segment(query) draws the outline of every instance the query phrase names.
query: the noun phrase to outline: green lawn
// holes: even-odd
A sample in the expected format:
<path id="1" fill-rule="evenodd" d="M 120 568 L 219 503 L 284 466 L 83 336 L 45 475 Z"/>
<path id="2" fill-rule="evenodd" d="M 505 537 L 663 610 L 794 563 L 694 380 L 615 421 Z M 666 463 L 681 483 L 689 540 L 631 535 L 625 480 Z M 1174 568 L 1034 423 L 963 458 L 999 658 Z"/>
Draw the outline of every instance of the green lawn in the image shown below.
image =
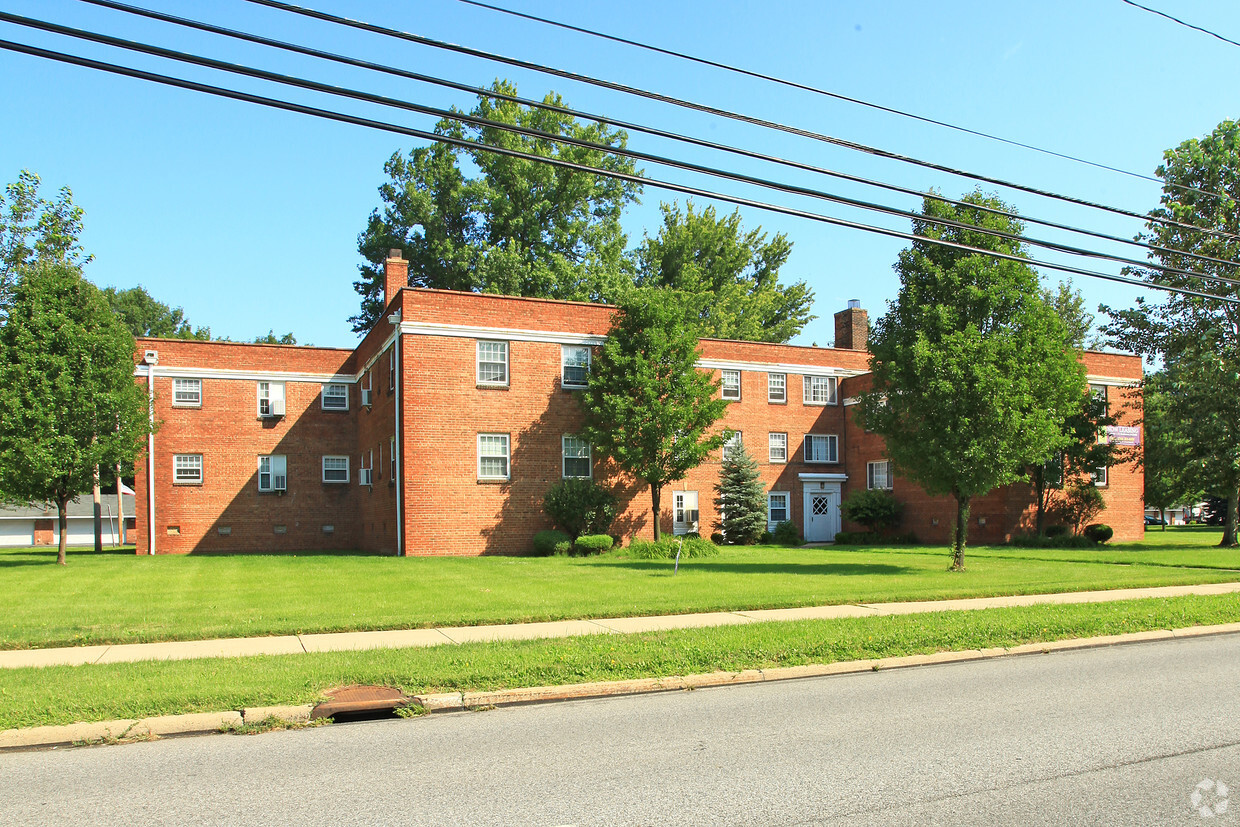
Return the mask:
<path id="1" fill-rule="evenodd" d="M 833 620 L 771 623 L 626 635 L 598 635 L 563 639 L 353 652 L 0 670 L 0 729 L 232 709 L 258 705 L 313 703 L 330 687 L 354 683 L 396 686 L 408 693 L 487 690 L 833 662 L 942 651 L 1001 647 L 1079 637 L 1240 621 L 1240 595 L 1232 595 L 1135 600 L 1095 604 L 1056 605 Z"/>
<path id="2" fill-rule="evenodd" d="M 727 548 L 717 557 L 683 562 L 674 577 L 670 562 L 628 560 L 611 554 L 596 558 L 396 558 L 353 555 L 140 557 L 127 553 L 71 552 L 67 568 L 54 565 L 55 550 L 0 550 L 0 648 L 15 648 L 545 620 L 1066 591 L 1240 580 L 1240 551 L 1211 549 L 1221 535 L 1220 529 L 1149 531 L 1146 542 L 1094 551 L 993 548 L 969 549 L 967 573 L 948 573 L 948 553 L 944 548 L 846 549 Z"/>

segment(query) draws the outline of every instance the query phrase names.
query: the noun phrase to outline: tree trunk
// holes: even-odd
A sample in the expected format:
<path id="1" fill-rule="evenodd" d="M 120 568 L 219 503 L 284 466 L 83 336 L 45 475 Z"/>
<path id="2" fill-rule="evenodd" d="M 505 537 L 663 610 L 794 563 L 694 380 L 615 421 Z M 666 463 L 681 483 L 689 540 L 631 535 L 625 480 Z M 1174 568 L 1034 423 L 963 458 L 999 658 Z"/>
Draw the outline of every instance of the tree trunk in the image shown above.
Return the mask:
<path id="1" fill-rule="evenodd" d="M 954 535 L 952 571 L 961 571 L 965 570 L 964 561 L 964 554 L 967 538 L 970 498 L 957 492 L 952 492 L 957 502 L 957 511 Z"/>
<path id="2" fill-rule="evenodd" d="M 101 554 L 103 549 L 102 538 L 102 517 L 100 475 L 99 466 L 94 468 L 92 493 L 93 501 L 93 518 L 94 550 L 96 554 Z"/>
<path id="3" fill-rule="evenodd" d="M 1033 473 L 1036 499 L 1035 534 L 1041 538 L 1045 533 L 1047 490 L 1045 468 L 1040 469 Z"/>
<path id="4" fill-rule="evenodd" d="M 653 528 L 654 539 L 657 543 L 661 539 L 660 518 L 661 496 L 661 487 L 657 484 L 651 484 L 654 523 Z"/>
<path id="5" fill-rule="evenodd" d="M 68 496 L 62 496 L 57 499 L 59 534 L 58 552 L 57 561 L 58 565 L 66 565 L 67 521 L 67 510 Z"/>
<path id="6" fill-rule="evenodd" d="M 1237 545 L 1237 526 L 1238 508 L 1240 508 L 1240 489 L 1232 488 L 1229 493 L 1223 538 L 1220 543 L 1220 547 L 1233 547 Z"/>
<path id="7" fill-rule="evenodd" d="M 1162 522 L 1161 526 L 1161 530 L 1165 532 L 1167 525 L 1167 521 L 1165 509 L 1159 508 L 1160 518 Z"/>

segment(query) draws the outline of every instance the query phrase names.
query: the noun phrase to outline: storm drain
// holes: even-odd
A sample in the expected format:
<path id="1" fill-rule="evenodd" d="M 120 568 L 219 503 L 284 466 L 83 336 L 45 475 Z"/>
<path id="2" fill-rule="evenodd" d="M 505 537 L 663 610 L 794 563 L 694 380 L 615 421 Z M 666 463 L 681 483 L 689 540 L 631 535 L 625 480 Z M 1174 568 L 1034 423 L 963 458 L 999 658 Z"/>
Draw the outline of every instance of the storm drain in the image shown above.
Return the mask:
<path id="1" fill-rule="evenodd" d="M 361 685 L 353 685 L 330 690 L 325 694 L 327 699 L 315 706 L 310 715 L 311 719 L 331 718 L 337 722 L 375 719 L 395 716 L 397 709 L 405 707 L 409 701 L 401 691 L 392 687 Z"/>

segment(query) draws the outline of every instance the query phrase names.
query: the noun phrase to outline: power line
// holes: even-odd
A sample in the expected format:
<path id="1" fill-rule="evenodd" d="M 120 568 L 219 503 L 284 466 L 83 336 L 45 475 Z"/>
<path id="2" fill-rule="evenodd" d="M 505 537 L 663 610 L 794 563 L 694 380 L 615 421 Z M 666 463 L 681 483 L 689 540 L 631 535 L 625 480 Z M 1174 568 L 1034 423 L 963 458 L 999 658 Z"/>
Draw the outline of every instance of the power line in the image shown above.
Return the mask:
<path id="1" fill-rule="evenodd" d="M 819 166 L 690 136 L 683 134 L 509 94 L 447 79 L 325 51 L 139 7 L 114 0 L 81 0 L 90 4 L 273 48 L 431 84 L 579 118 L 706 148 L 921 198 L 928 194 L 924 191 L 872 179 Z M 1178 251 L 1120 236 L 982 205 L 971 204 L 936 194 L 937 199 L 959 207 L 966 207 L 1013 219 L 1161 253 L 1172 253 L 1195 260 L 1235 267 L 1235 262 L 1195 253 Z"/>
<path id="2" fill-rule="evenodd" d="M 674 50 L 627 38 L 476 0 L 457 0 L 465 4 L 610 41 L 663 55 L 805 91 L 853 104 L 1021 148 L 1081 164 L 1147 181 L 1163 184 L 1161 179 L 1024 142 L 873 102 L 781 77 Z M 1218 195 L 1190 187 L 1183 187 L 1205 194 Z"/>
<path id="3" fill-rule="evenodd" d="M 1240 236 L 1220 230 L 1205 230 L 1196 226 L 1157 216 L 1139 213 L 1000 179 L 914 158 L 878 148 L 779 123 L 565 70 L 555 68 L 474 48 L 450 43 L 276 0 L 244 0 L 250 3 L 368 32 L 483 59 L 624 93 L 715 116 L 783 132 L 864 153 L 1027 193 L 1101 210 L 1147 222 L 1212 234 L 1239 240 Z"/>
<path id="4" fill-rule="evenodd" d="M 1180 25 L 1200 32 L 1232 45 L 1240 46 L 1240 42 L 1233 40 L 1218 33 L 1200 26 L 1189 23 L 1179 18 L 1162 11 L 1143 5 L 1132 0 L 1122 0 L 1122 2 L 1155 15 L 1160 16 Z M 469 0 L 463 0 L 463 2 L 469 2 Z"/>
<path id="5" fill-rule="evenodd" d="M 1240 281 L 1142 261 L 1002 231 L 950 219 L 938 218 L 806 187 L 781 182 L 663 156 L 591 141 L 402 100 L 209 58 L 0 11 L 0 20 L 88 41 L 322 93 L 405 110 L 471 125 L 477 128 L 490 128 L 642 161 L 774 190 L 787 194 L 806 196 L 914 221 L 976 232 L 1020 244 L 1025 243 L 1067 254 L 1146 268 L 1167 274 L 1214 280 L 1239 285 Z"/>
<path id="6" fill-rule="evenodd" d="M 681 194 L 716 200 L 910 241 L 941 246 L 1061 272 L 1228 303 L 1240 304 L 1239 298 L 1179 287 L 998 252 L 942 239 L 936 239 L 788 207 L 622 172 L 597 168 L 557 158 L 545 157 L 506 148 L 476 143 L 468 140 L 333 111 L 247 93 L 19 43 L 0 39 L 0 48 L 20 53 L 184 89 L 340 122 L 530 161 L 673 191 Z"/>

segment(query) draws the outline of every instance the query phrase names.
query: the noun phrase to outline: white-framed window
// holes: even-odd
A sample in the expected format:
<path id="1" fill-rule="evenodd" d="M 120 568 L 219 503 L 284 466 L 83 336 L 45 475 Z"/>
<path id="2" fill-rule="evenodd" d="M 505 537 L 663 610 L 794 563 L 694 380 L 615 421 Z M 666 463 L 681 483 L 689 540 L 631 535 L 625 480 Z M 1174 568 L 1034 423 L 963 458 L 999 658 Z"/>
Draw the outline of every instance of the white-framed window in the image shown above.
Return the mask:
<path id="1" fill-rule="evenodd" d="M 591 352 L 589 347 L 562 345 L 562 367 L 561 386 L 567 388 L 583 388 L 587 386 L 590 369 Z"/>
<path id="2" fill-rule="evenodd" d="M 322 410 L 345 411 L 349 410 L 349 400 L 348 385 L 343 383 L 327 383 L 322 386 L 321 399 Z"/>
<path id="3" fill-rule="evenodd" d="M 723 399 L 737 401 L 741 399 L 741 370 L 723 369 L 721 373 L 722 386 L 721 395 Z"/>
<path id="4" fill-rule="evenodd" d="M 565 435 L 562 439 L 562 477 L 567 478 L 575 477 L 588 478 L 592 477 L 591 446 L 588 441 L 580 437 Z"/>
<path id="5" fill-rule="evenodd" d="M 722 447 L 722 459 L 727 460 L 736 457 L 743 448 L 743 436 L 741 431 L 733 430 L 725 440 Z"/>
<path id="6" fill-rule="evenodd" d="M 1109 470 L 1107 466 L 1100 466 L 1093 469 L 1090 474 L 1095 486 L 1100 487 L 1108 487 Z"/>
<path id="7" fill-rule="evenodd" d="M 509 382 L 508 357 L 508 342 L 479 340 L 477 344 L 477 383 L 481 385 L 507 386 Z"/>
<path id="8" fill-rule="evenodd" d="M 364 454 L 360 455 L 359 460 L 359 485 L 369 486 L 373 484 L 374 460 L 374 452 L 370 451 L 368 455 Z"/>
<path id="9" fill-rule="evenodd" d="M 389 372 L 389 391 L 393 391 L 395 387 L 395 377 L 396 373 L 395 360 L 395 345 L 389 351 Z"/>
<path id="10" fill-rule="evenodd" d="M 201 407 L 202 398 L 201 393 L 201 379 L 191 378 L 173 378 L 173 398 L 172 403 L 174 407 Z"/>
<path id="11" fill-rule="evenodd" d="M 1107 385 L 1098 384 L 1089 384 L 1089 390 L 1091 395 L 1098 404 L 1101 415 L 1105 416 L 1109 413 Z"/>
<path id="12" fill-rule="evenodd" d="M 348 456 L 340 456 L 324 455 L 322 459 L 322 482 L 327 483 L 349 483 L 349 475 L 350 461 Z"/>
<path id="13" fill-rule="evenodd" d="M 478 459 L 478 478 L 490 480 L 509 480 L 509 434 L 484 433 L 477 436 Z"/>
<path id="14" fill-rule="evenodd" d="M 699 527 L 698 491 L 675 491 L 673 495 L 673 515 L 674 519 L 673 532 L 676 536 L 698 531 Z"/>
<path id="15" fill-rule="evenodd" d="M 768 494 L 768 530 L 773 530 L 778 523 L 785 522 L 790 519 L 790 511 L 789 507 L 790 497 L 788 492 L 781 492 L 773 491 Z"/>
<path id="16" fill-rule="evenodd" d="M 806 434 L 804 445 L 804 457 L 806 463 L 833 463 L 838 462 L 838 439 L 836 435 Z"/>
<path id="17" fill-rule="evenodd" d="M 389 459 L 391 468 L 389 478 L 394 481 L 397 472 L 395 452 L 395 436 L 389 438 Z"/>
<path id="18" fill-rule="evenodd" d="M 785 463 L 787 460 L 787 433 L 783 432 L 769 432 L 768 439 L 769 463 Z"/>
<path id="19" fill-rule="evenodd" d="M 283 491 L 287 490 L 287 458 L 283 455 L 258 456 L 258 491 L 263 492 Z"/>
<path id="20" fill-rule="evenodd" d="M 361 404 L 368 407 L 372 405 L 372 371 L 368 370 L 365 375 L 364 383 L 360 390 Z"/>
<path id="21" fill-rule="evenodd" d="M 786 374 L 782 373 L 768 373 L 768 401 L 774 403 L 782 403 L 786 402 Z"/>
<path id="22" fill-rule="evenodd" d="M 270 417 L 283 416 L 285 412 L 285 384 L 280 382 L 259 381 L 257 385 L 257 401 L 258 417 Z"/>
<path id="23" fill-rule="evenodd" d="M 889 490 L 893 488 L 889 461 L 885 460 L 867 462 L 867 488 Z"/>
<path id="24" fill-rule="evenodd" d="M 804 375 L 803 380 L 803 402 L 807 405 L 837 405 L 837 377 L 830 376 Z"/>
<path id="25" fill-rule="evenodd" d="M 199 454 L 176 454 L 173 458 L 173 484 L 202 484 L 204 475 L 203 470 L 203 456 Z"/>

